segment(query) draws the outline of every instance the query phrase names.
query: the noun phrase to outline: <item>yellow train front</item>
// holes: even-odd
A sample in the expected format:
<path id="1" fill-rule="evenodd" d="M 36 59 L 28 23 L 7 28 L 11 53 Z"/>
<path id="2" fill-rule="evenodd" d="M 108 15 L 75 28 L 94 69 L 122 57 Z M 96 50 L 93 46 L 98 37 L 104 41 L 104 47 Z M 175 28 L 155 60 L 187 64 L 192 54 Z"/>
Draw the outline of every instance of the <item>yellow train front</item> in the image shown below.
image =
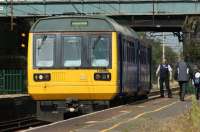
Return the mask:
<path id="1" fill-rule="evenodd" d="M 40 101 L 40 108 L 45 108 L 42 106 L 53 106 L 49 107 L 51 111 L 57 109 L 62 103 L 57 102 L 63 102 L 64 105 L 68 100 L 85 101 L 110 101 L 122 96 L 132 96 L 137 94 L 146 95 L 150 89 L 150 48 L 147 46 L 141 43 L 134 31 L 120 25 L 111 19 L 106 17 L 92 16 L 61 16 L 57 17 L 52 17 L 40 19 L 33 25 L 29 35 L 28 60 L 28 92 L 34 100 Z M 144 54 L 140 56 L 140 50 L 142 46 L 144 50 Z"/>

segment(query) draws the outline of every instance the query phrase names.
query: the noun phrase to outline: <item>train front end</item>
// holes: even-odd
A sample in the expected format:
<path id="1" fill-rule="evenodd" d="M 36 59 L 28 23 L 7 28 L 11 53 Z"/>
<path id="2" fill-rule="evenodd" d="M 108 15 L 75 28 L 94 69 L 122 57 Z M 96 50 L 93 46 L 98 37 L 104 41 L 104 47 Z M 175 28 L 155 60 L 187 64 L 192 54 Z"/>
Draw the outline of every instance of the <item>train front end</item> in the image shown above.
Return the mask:
<path id="1" fill-rule="evenodd" d="M 84 100 L 110 100 L 114 98 L 119 91 L 118 82 L 117 45 L 117 33 L 113 31 L 111 25 L 103 19 L 98 18 L 78 17 L 57 17 L 53 18 L 49 18 L 41 19 L 34 24 L 29 35 L 28 60 L 28 92 L 34 100 L 65 100 L 69 99 Z"/>

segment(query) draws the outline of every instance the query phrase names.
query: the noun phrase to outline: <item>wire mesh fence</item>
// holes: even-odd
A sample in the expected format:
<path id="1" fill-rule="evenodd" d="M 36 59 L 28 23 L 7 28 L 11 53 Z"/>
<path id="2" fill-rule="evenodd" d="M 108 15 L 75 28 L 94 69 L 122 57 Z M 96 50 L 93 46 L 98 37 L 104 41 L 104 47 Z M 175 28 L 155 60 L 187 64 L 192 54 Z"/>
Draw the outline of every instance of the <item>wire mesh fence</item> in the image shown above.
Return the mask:
<path id="1" fill-rule="evenodd" d="M 27 92 L 26 85 L 26 71 L 23 69 L 0 69 L 0 94 L 10 94 L 25 93 Z"/>

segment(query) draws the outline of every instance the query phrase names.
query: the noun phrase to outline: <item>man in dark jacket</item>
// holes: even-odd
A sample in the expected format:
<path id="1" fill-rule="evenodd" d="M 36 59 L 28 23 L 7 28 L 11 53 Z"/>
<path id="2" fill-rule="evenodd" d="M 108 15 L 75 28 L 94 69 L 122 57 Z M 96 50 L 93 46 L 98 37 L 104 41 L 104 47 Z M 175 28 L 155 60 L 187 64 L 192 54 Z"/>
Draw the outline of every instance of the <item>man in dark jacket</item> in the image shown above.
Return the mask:
<path id="1" fill-rule="evenodd" d="M 185 62 L 183 58 L 177 63 L 176 67 L 177 77 L 177 81 L 179 82 L 180 90 L 179 94 L 180 96 L 180 100 L 183 101 L 184 101 L 185 91 L 186 88 L 190 78 L 190 74 L 191 70 L 189 65 Z"/>
<path id="2" fill-rule="evenodd" d="M 164 59 L 162 63 L 162 64 L 159 65 L 156 72 L 157 77 L 159 73 L 159 77 L 160 91 L 161 97 L 164 97 L 164 94 L 163 83 L 165 83 L 166 88 L 168 92 L 168 97 L 171 98 L 172 98 L 172 95 L 169 83 L 169 79 L 170 81 L 172 77 L 172 69 L 170 65 L 168 64 L 167 63 L 166 59 Z"/>

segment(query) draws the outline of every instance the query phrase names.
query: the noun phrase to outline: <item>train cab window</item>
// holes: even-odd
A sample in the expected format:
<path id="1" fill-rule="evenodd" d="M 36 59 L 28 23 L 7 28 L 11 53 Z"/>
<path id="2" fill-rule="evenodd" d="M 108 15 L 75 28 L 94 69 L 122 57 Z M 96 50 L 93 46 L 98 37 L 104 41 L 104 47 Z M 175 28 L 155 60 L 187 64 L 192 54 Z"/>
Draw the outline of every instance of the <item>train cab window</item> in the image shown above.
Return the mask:
<path id="1" fill-rule="evenodd" d="M 65 36 L 64 39 L 64 65 L 66 67 L 77 67 L 81 66 L 81 37 L 75 36 Z"/>
<path id="2" fill-rule="evenodd" d="M 108 37 L 102 36 L 98 36 L 96 37 L 92 37 L 91 40 L 91 66 L 96 67 L 105 67 L 109 66 L 110 58 L 109 60 L 110 56 L 110 38 Z"/>
<path id="3" fill-rule="evenodd" d="M 55 36 L 53 35 L 39 35 L 36 37 L 35 44 L 35 63 L 37 67 L 52 67 L 54 63 L 54 52 Z"/>

